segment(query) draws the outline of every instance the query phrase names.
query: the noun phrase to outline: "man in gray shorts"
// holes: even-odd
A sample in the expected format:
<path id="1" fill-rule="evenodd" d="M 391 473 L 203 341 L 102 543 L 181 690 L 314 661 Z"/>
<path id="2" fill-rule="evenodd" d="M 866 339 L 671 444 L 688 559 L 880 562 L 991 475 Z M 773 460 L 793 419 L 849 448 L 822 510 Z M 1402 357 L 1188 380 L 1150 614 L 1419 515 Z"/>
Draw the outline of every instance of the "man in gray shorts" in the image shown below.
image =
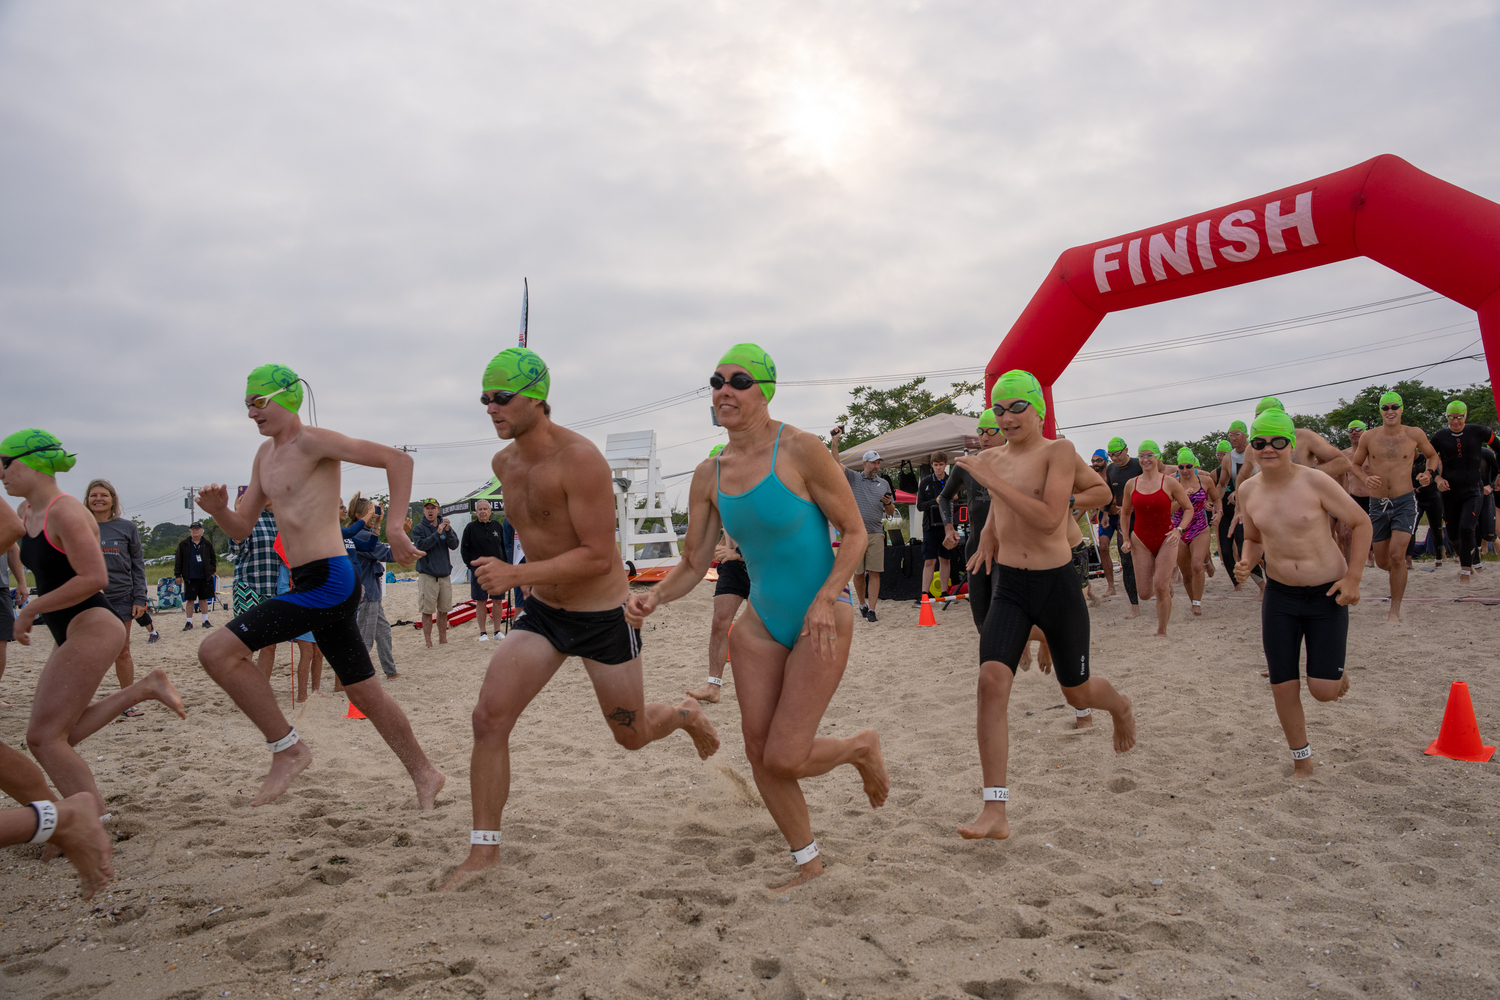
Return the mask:
<path id="1" fill-rule="evenodd" d="M 896 512 L 890 484 L 878 475 L 882 460 L 875 450 L 867 450 L 863 456 L 863 473 L 857 473 L 845 467 L 844 472 L 853 492 L 867 532 L 866 551 L 854 578 L 854 586 L 860 602 L 860 613 L 869 622 L 877 622 L 876 611 L 884 562 L 885 539 L 883 516 L 894 516 Z M 830 449 L 836 461 L 840 461 L 838 445 L 843 433 L 842 428 L 835 428 L 830 435 Z"/>
<path id="2" fill-rule="evenodd" d="M 1410 539 L 1415 532 L 1418 510 L 1412 474 L 1415 455 L 1419 450 L 1431 464 L 1437 453 L 1422 429 L 1401 424 L 1403 399 L 1393 390 L 1380 397 L 1382 424 L 1361 434 L 1351 457 L 1351 478 L 1361 478 L 1369 492 L 1368 511 L 1373 530 L 1372 546 L 1377 566 L 1389 572 L 1391 593 L 1388 621 L 1398 621 L 1408 574 L 1405 557 Z M 1419 477 L 1424 487 L 1431 474 L 1424 472 Z M 1362 475 L 1362 467 L 1368 459 L 1369 476 Z"/>

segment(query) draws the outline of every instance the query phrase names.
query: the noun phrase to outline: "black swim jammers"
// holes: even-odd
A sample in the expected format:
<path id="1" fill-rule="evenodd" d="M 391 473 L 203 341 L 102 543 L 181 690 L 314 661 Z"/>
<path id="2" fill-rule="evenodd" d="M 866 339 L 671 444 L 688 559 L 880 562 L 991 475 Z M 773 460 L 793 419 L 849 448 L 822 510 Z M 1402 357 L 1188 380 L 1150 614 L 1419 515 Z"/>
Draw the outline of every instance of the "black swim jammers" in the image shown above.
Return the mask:
<path id="1" fill-rule="evenodd" d="M 640 656 L 641 642 L 639 630 L 632 628 L 625 620 L 623 606 L 599 612 L 575 612 L 553 607 L 541 601 L 533 594 L 524 603 L 524 614 L 512 625 L 512 630 L 528 631 L 543 636 L 559 653 L 609 665 L 626 663 Z"/>
<path id="2" fill-rule="evenodd" d="M 1033 626 L 1039 627 L 1046 636 L 1052 652 L 1057 680 L 1065 689 L 1086 683 L 1089 677 L 1090 619 L 1074 562 L 1046 570 L 1027 570 L 996 564 L 992 576 L 993 595 L 980 634 L 980 662 L 999 661 L 1015 672 Z"/>
<path id="3" fill-rule="evenodd" d="M 348 557 L 315 560 L 291 569 L 292 591 L 268 599 L 234 618 L 227 626 L 251 651 L 294 640 L 309 631 L 341 683 L 346 687 L 369 679 L 375 675 L 368 648 L 360 633 L 356 618 L 362 590 Z"/>
<path id="4" fill-rule="evenodd" d="M 743 560 L 728 560 L 720 563 L 718 567 L 718 577 L 713 596 L 730 595 L 748 599 L 750 595 L 751 583 L 746 565 Z"/>
<path id="5" fill-rule="evenodd" d="M 1300 680 L 1299 664 L 1301 649 L 1305 640 L 1307 655 L 1307 677 L 1336 681 L 1342 679 L 1345 664 L 1348 627 L 1348 607 L 1337 603 L 1336 598 L 1327 594 L 1333 582 L 1314 586 L 1291 586 L 1282 584 L 1267 575 L 1262 608 L 1262 639 L 1271 685 Z"/>

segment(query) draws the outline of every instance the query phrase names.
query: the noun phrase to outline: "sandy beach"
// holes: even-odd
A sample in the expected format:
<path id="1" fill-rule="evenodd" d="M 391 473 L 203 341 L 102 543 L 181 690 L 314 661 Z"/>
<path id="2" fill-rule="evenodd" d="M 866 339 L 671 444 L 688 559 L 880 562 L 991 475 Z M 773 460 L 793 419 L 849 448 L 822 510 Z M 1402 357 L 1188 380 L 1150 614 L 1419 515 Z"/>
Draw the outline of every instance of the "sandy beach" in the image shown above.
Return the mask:
<path id="1" fill-rule="evenodd" d="M 1125 756 L 1112 753 L 1107 715 L 1092 732 L 1076 733 L 1055 681 L 1034 669 L 1019 676 L 1011 708 L 1010 841 L 961 841 L 954 828 L 977 814 L 981 781 L 973 735 L 977 636 L 963 604 L 939 613 L 939 627 L 918 630 L 913 607 L 883 605 L 878 625 L 857 621 L 853 655 L 822 732 L 880 731 L 894 786 L 886 808 L 870 810 L 852 767 L 804 783 L 828 874 L 782 896 L 767 890 L 793 873 L 786 845 L 759 803 L 743 754 L 730 667 L 725 702 L 709 708 L 724 748 L 705 764 L 682 734 L 630 754 L 613 744 L 578 660 L 566 664 L 518 724 L 500 870 L 451 896 L 433 890 L 468 852 L 470 712 L 493 646 L 477 642 L 473 623 L 452 629 L 449 645 L 428 652 L 415 629 L 397 628 L 396 655 L 404 676 L 388 685 L 448 783 L 433 813 L 419 813 L 405 773 L 367 722 L 346 719 L 343 696 L 314 697 L 295 720 L 317 759 L 281 801 L 253 810 L 248 804 L 269 761 L 260 737 L 196 665 L 199 632 L 181 633 L 181 614 L 160 615 L 161 643 L 133 635 L 137 672 L 164 666 L 188 702 L 187 722 L 150 702 L 144 718 L 115 722 L 81 746 L 110 805 L 117 881 L 86 903 L 65 860 L 40 864 L 41 847 L 7 848 L 0 857 L 0 996 L 21 998 L 470 997 L 942 998 L 1495 997 L 1500 991 L 1496 767 L 1428 757 L 1452 680 L 1468 681 L 1485 739 L 1500 739 L 1500 700 L 1492 649 L 1500 607 L 1461 602 L 1455 566 L 1412 574 L 1404 623 L 1387 626 L 1385 573 L 1366 571 L 1363 602 L 1351 612 L 1351 695 L 1333 706 L 1305 700 L 1318 775 L 1298 782 L 1261 675 L 1258 602 L 1219 575 L 1208 581 L 1204 616 L 1191 619 L 1179 587 L 1168 639 L 1155 639 L 1153 607 L 1127 622 L 1124 593 L 1092 609 L 1093 668 L 1134 698 L 1141 742 Z M 674 702 L 704 678 L 712 590 L 708 585 L 653 617 L 644 636 L 647 697 Z M 0 692 L 0 739 L 22 746 L 31 691 L 52 640 L 39 628 L 32 648 L 13 645 Z M 415 617 L 415 583 L 391 585 L 386 604 L 391 619 Z M 1491 563 L 1472 592 L 1500 595 L 1500 566 Z M 284 650 L 274 684 L 287 705 L 292 691 Z"/>

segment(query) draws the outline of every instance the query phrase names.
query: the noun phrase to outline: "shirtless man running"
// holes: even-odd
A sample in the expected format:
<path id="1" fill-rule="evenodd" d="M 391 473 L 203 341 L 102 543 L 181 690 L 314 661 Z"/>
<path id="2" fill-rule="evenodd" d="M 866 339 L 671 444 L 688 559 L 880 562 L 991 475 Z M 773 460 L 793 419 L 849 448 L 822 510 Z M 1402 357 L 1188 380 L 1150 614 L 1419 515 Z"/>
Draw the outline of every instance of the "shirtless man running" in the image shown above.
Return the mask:
<path id="1" fill-rule="evenodd" d="M 1280 410 L 1266 410 L 1253 422 L 1251 448 L 1262 473 L 1238 486 L 1238 503 L 1245 529 L 1244 551 L 1234 573 L 1242 583 L 1265 555 L 1267 583 L 1262 606 L 1262 636 L 1275 706 L 1294 761 L 1294 774 L 1301 776 L 1314 773 L 1300 693 L 1299 658 L 1305 637 L 1307 652 L 1307 687 L 1317 701 L 1334 701 L 1346 694 L 1350 683 L 1344 672 L 1348 626 L 1348 606 L 1358 602 L 1360 581 L 1371 536 L 1370 520 L 1337 481 L 1287 460 L 1295 433 L 1291 418 Z M 1345 559 L 1326 527 L 1330 515 L 1354 530 L 1349 559 Z"/>
<path id="2" fill-rule="evenodd" d="M 1409 542 L 1415 532 L 1418 510 L 1412 471 L 1416 454 L 1421 453 L 1431 462 L 1437 453 L 1421 428 L 1402 425 L 1403 399 L 1393 390 L 1381 396 L 1382 425 L 1373 430 L 1366 430 L 1356 443 L 1351 459 L 1356 471 L 1368 465 L 1369 474 L 1361 476 L 1358 471 L 1350 472 L 1350 478 L 1360 478 L 1369 495 L 1367 512 L 1372 524 L 1372 542 L 1376 566 L 1389 572 L 1391 595 L 1387 621 L 1398 622 L 1408 575 L 1406 556 Z M 1431 477 L 1425 472 L 1416 477 L 1424 487 Z"/>
<path id="3" fill-rule="evenodd" d="M 341 462 L 386 469 L 392 510 L 406 510 L 410 495 L 413 462 L 408 455 L 393 448 L 302 423 L 298 414 L 303 398 L 303 381 L 285 365 L 264 365 L 249 373 L 245 399 L 248 416 L 268 440 L 259 447 L 239 510 L 230 509 L 226 486 L 214 484 L 199 491 L 198 504 L 237 542 L 248 537 L 268 499 L 273 501 L 294 589 L 253 607 L 204 640 L 199 649 L 200 664 L 262 733 L 273 756 L 270 773 L 251 802 L 256 807 L 276 800 L 312 761 L 312 753 L 283 714 L 265 674 L 250 659 L 252 651 L 288 641 L 310 630 L 354 705 L 368 718 L 411 775 L 421 810 L 431 809 L 446 777 L 430 763 L 414 735 L 406 715 L 381 687 L 356 621 L 362 592 L 341 534 L 339 520 Z M 386 528 L 394 560 L 410 566 L 421 554 L 394 520 Z"/>
<path id="4" fill-rule="evenodd" d="M 961 837 L 1005 839 L 1010 833 L 1007 817 L 1008 703 L 1017 663 L 1035 625 L 1050 638 L 1057 677 L 1067 702 L 1076 710 L 1101 707 L 1113 716 L 1115 752 L 1125 753 L 1136 743 L 1136 727 L 1130 699 L 1118 693 L 1107 681 L 1089 674 L 1089 615 L 1074 567 L 1066 530 L 1078 456 L 1070 441 L 1044 439 L 1041 426 L 1045 408 L 1040 385 L 1030 373 L 1012 369 L 997 380 L 991 394 L 1008 445 L 958 459 L 958 464 L 989 490 L 992 508 L 969 572 L 986 572 L 995 564 L 992 602 L 981 633 L 978 691 L 978 737 L 984 784 L 982 813 L 971 823 L 958 828 Z"/>
<path id="5" fill-rule="evenodd" d="M 551 421 L 547 364 L 534 352 L 517 346 L 497 354 L 484 371 L 480 398 L 500 439 L 514 442 L 494 455 L 492 471 L 505 490 L 506 514 L 525 541 L 527 561 L 516 566 L 488 556 L 474 560 L 475 576 L 488 593 L 504 593 L 520 585 L 533 588 L 507 639 L 492 656 L 472 717 L 474 740 L 470 776 L 473 816 L 470 854 L 441 888 L 451 891 L 499 863 L 502 816 L 510 792 L 510 734 L 518 718 L 570 655 L 581 657 L 615 741 L 635 751 L 681 728 L 692 738 L 700 758 L 706 759 L 720 747 L 717 735 L 695 698 L 674 706 L 645 702 L 639 631 L 627 624 L 623 610 L 630 588 L 615 540 L 614 498 L 608 463 L 590 440 Z"/>

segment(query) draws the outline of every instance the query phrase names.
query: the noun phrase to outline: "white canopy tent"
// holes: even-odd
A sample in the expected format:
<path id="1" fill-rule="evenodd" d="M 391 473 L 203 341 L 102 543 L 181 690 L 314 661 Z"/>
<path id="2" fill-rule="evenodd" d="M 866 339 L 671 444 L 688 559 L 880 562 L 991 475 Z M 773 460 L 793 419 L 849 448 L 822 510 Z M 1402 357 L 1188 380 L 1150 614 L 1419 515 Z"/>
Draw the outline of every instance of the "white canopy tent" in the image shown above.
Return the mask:
<path id="1" fill-rule="evenodd" d="M 950 414 L 937 414 L 895 429 L 840 453 L 840 460 L 847 468 L 860 469 L 863 452 L 874 448 L 881 456 L 884 468 L 891 469 L 904 460 L 909 460 L 918 465 L 926 463 L 933 451 L 944 450 L 955 456 L 963 453 L 966 438 L 975 439 L 977 418 Z"/>

